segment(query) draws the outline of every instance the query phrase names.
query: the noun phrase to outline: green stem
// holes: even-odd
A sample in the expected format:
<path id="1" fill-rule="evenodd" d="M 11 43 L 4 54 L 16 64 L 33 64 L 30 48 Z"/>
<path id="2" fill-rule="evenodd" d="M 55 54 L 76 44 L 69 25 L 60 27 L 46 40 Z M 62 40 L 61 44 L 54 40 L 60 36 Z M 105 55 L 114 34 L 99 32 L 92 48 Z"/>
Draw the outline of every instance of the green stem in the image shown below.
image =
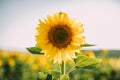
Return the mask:
<path id="1" fill-rule="evenodd" d="M 66 62 L 62 61 L 61 68 L 61 74 L 64 75 L 65 75 L 65 63 Z"/>

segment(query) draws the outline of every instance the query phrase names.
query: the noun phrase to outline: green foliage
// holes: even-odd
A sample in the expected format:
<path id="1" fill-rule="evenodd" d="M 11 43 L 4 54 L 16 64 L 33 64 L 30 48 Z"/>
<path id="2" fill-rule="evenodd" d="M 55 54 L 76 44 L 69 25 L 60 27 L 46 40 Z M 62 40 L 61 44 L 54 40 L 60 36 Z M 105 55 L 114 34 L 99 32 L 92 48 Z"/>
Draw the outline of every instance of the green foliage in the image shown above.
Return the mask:
<path id="1" fill-rule="evenodd" d="M 58 79 L 60 76 L 60 72 L 58 71 L 50 71 L 46 72 L 39 72 L 39 74 L 38 79 L 41 80 L 58 80 Z"/>
<path id="2" fill-rule="evenodd" d="M 23 54 L 19 52 L 7 52 L 11 54 L 7 54 L 7 56 L 5 51 L 4 54 L 1 50 L 0 55 L 0 59 L 2 63 L 0 66 L 0 80 L 59 80 L 59 79 L 61 76 L 61 72 L 59 72 L 60 68 L 58 64 L 54 64 L 53 62 L 50 63 L 51 67 L 50 69 L 46 69 L 46 67 L 49 65 L 44 65 L 44 66 L 39 64 L 39 62 L 37 62 L 37 58 L 40 58 L 35 56 L 37 55 L 34 55 L 23 53 Z M 119 57 L 119 54 L 120 50 L 115 50 L 113 51 L 109 50 L 110 55 L 111 56 L 107 55 L 107 59 L 105 56 L 104 58 L 101 65 L 99 66 L 98 66 L 100 63 L 96 66 L 96 64 L 93 66 L 91 67 L 96 69 L 92 70 L 88 70 L 91 69 L 90 66 L 95 62 L 97 61 L 96 58 L 92 58 L 93 60 L 92 64 L 91 63 L 91 58 L 89 59 L 88 58 L 87 56 L 80 56 L 79 57 L 75 59 L 75 64 L 68 61 L 67 63 L 66 61 L 66 74 L 70 75 L 69 76 L 69 80 L 120 80 L 120 72 L 119 70 L 120 68 L 117 67 L 118 64 L 119 67 L 120 61 L 119 63 L 120 58 L 112 58 L 110 57 L 115 57 L 113 56 L 115 53 L 116 57 Z M 100 54 L 98 55 L 104 54 L 101 51 L 97 50 L 93 52 L 96 54 Z M 38 74 L 39 72 L 43 72 L 44 73 L 41 75 L 40 73 L 39 77 L 42 76 L 43 74 L 43 78 L 45 79 L 38 78 Z M 83 65 L 83 62 L 87 62 L 85 61 L 88 60 L 89 63 L 88 64 L 86 68 L 85 63 L 84 64 L 84 66 L 80 66 Z M 34 69 L 34 64 L 37 64 L 38 68 L 39 69 Z M 10 61 L 14 62 L 13 61 L 15 62 L 14 65 L 10 66 L 12 65 L 8 62 L 12 62 Z M 63 75 L 63 80 L 67 79 L 66 78 L 65 79 Z M 39 59 L 42 61 L 44 60 Z M 100 60 L 101 61 L 99 58 L 98 61 Z M 34 56 L 34 58 L 32 57 Z M 87 59 L 85 58 L 87 57 Z M 108 58 L 109 56 L 110 58 Z M 77 63 L 77 67 L 76 65 Z M 114 65 L 115 63 L 116 65 Z M 31 62 L 32 61 L 34 62 Z M 95 68 L 96 67 L 98 68 Z"/>
<path id="3" fill-rule="evenodd" d="M 80 68 L 91 69 L 95 68 L 100 64 L 102 60 L 97 58 L 91 58 L 87 56 L 82 55 L 78 57 L 74 60 L 75 62 L 75 64 L 76 68 Z"/>
<path id="4" fill-rule="evenodd" d="M 51 74 L 54 80 L 57 80 L 60 76 L 60 72 L 58 71 L 50 71 L 49 74 Z"/>
<path id="5" fill-rule="evenodd" d="M 47 76 L 47 73 L 43 72 L 39 72 L 39 76 L 38 76 L 40 80 L 46 80 Z"/>
<path id="6" fill-rule="evenodd" d="M 38 47 L 28 47 L 30 48 L 26 48 L 30 53 L 35 54 L 45 54 L 40 52 L 43 51 Z"/>
<path id="7" fill-rule="evenodd" d="M 52 75 L 51 74 L 47 74 L 46 80 L 53 80 L 52 77 Z"/>
<path id="8" fill-rule="evenodd" d="M 67 75 L 61 75 L 60 78 L 60 80 L 69 80 L 69 76 Z"/>

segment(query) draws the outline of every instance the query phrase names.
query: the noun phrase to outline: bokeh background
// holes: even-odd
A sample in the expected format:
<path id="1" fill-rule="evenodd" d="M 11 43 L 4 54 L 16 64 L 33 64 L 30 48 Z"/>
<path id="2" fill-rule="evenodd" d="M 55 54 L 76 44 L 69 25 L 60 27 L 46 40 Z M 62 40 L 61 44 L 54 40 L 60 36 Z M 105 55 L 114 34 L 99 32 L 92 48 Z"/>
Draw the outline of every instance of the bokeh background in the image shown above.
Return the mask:
<path id="1" fill-rule="evenodd" d="M 87 71 L 83 72 L 79 72 L 75 71 L 74 73 L 78 76 L 77 73 L 81 74 L 81 75 L 83 76 L 80 76 L 82 79 L 77 78 L 76 80 L 120 80 L 120 76 L 119 78 L 120 72 L 120 35 L 119 37 L 120 31 L 120 0 L 0 0 L 0 80 L 33 80 L 37 79 L 37 74 L 40 70 L 41 71 L 53 70 L 54 68 L 52 63 L 48 63 L 48 61 L 43 57 L 45 56 L 39 56 L 33 55 L 27 52 L 26 47 L 36 46 L 35 45 L 35 37 L 34 37 L 36 32 L 35 28 L 36 28 L 38 24 L 38 20 L 41 19 L 46 18 L 46 15 L 50 15 L 56 12 L 60 12 L 60 11 L 68 13 L 69 17 L 78 19 L 76 20 L 84 24 L 84 28 L 85 30 L 84 34 L 86 38 L 86 42 L 96 44 L 97 46 L 90 47 L 86 48 L 83 48 L 83 53 L 85 53 L 89 49 L 88 54 L 94 53 L 97 56 L 101 54 L 105 54 L 107 56 L 102 56 L 103 61 L 102 66 L 91 72 Z M 68 68 L 72 66 L 74 64 L 68 63 Z M 45 59 L 45 62 L 40 61 Z M 82 74 L 84 73 L 88 75 L 82 75 Z M 16 77 L 14 76 L 17 75 Z"/>

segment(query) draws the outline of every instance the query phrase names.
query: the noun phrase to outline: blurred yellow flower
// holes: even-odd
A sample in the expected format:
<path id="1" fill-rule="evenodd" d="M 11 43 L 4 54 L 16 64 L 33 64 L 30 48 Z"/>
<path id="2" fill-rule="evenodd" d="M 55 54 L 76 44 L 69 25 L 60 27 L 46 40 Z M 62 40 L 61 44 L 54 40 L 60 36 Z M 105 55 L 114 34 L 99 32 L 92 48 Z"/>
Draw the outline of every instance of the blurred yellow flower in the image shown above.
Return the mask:
<path id="1" fill-rule="evenodd" d="M 109 58 L 109 63 L 112 67 L 113 69 L 120 70 L 120 58 Z"/>
<path id="2" fill-rule="evenodd" d="M 3 63 L 1 59 L 0 60 L 0 68 L 3 64 Z"/>
<path id="3" fill-rule="evenodd" d="M 37 71 L 39 69 L 39 65 L 37 64 L 32 64 L 32 69 L 33 71 Z"/>
<path id="4" fill-rule="evenodd" d="M 34 63 L 34 55 L 27 55 L 25 61 L 26 63 L 30 64 Z"/>
<path id="5" fill-rule="evenodd" d="M 46 72 L 47 71 L 51 70 L 51 68 L 52 68 L 50 64 L 46 64 L 45 67 Z"/>
<path id="6" fill-rule="evenodd" d="M 28 54 L 24 53 L 21 53 L 18 58 L 20 61 L 25 61 L 26 57 Z"/>
<path id="7" fill-rule="evenodd" d="M 11 51 L 9 51 L 9 53 L 10 57 L 17 58 L 19 58 L 17 57 L 21 54 L 19 52 Z"/>
<path id="8" fill-rule="evenodd" d="M 96 57 L 93 51 L 85 51 L 84 54 L 85 55 L 91 58 L 96 58 Z"/>
<path id="9" fill-rule="evenodd" d="M 38 66 L 45 66 L 47 64 L 47 60 L 45 56 L 40 55 L 39 57 L 37 54 L 36 58 L 36 62 L 40 65 Z"/>
<path id="10" fill-rule="evenodd" d="M 101 53 L 106 54 L 109 52 L 107 49 L 104 49 L 100 50 Z"/>
<path id="11" fill-rule="evenodd" d="M 9 59 L 8 60 L 8 64 L 10 67 L 14 67 L 15 65 L 15 60 L 11 58 Z"/>
<path id="12" fill-rule="evenodd" d="M 4 53 L 3 50 L 0 49 L 0 56 L 1 58 L 4 57 Z"/>
<path id="13" fill-rule="evenodd" d="M 52 16 L 47 15 L 49 16 L 46 17 L 48 18 L 43 21 L 40 20 L 39 23 L 38 27 L 36 28 L 37 30 L 36 41 L 36 43 L 37 41 L 36 46 L 42 48 L 43 52 L 45 52 L 45 56 L 47 56 L 50 61 L 53 60 L 54 60 L 55 64 L 56 62 L 58 63 L 62 63 L 60 62 L 65 61 L 69 59 L 75 58 L 75 54 L 74 52 L 79 50 L 83 47 L 81 46 L 80 45 L 85 43 L 84 36 L 82 36 L 83 31 L 84 33 L 83 24 L 79 22 L 74 21 L 76 20 L 74 19 L 70 19 L 66 13 L 60 12 L 58 12 L 56 13 Z"/>

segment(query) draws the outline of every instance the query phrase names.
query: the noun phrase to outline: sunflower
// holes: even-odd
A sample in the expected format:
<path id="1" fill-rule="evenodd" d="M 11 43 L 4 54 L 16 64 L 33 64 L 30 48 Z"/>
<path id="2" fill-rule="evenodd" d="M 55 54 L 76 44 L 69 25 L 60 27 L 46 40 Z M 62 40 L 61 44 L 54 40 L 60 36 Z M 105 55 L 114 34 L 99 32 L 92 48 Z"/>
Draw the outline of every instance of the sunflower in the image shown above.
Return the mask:
<path id="1" fill-rule="evenodd" d="M 85 55 L 91 58 L 96 58 L 96 57 L 93 51 L 87 51 L 83 52 L 84 54 Z"/>
<path id="2" fill-rule="evenodd" d="M 75 22 L 77 21 L 73 18 L 69 18 L 67 14 L 63 12 L 58 12 L 52 15 L 53 16 L 48 15 L 47 18 L 42 21 L 40 19 L 39 22 L 37 29 L 36 27 L 37 31 L 35 38 L 36 36 L 36 46 L 41 48 L 42 50 L 45 54 L 45 56 L 47 56 L 50 61 L 53 60 L 54 60 L 55 64 L 56 62 L 58 63 L 62 63 L 60 62 L 65 61 L 69 59 L 71 60 L 71 59 L 76 57 L 75 55 L 75 51 L 77 51 L 81 49 L 83 47 L 80 45 L 85 43 L 84 36 L 82 34 L 84 31 L 83 24 L 79 22 Z"/>

